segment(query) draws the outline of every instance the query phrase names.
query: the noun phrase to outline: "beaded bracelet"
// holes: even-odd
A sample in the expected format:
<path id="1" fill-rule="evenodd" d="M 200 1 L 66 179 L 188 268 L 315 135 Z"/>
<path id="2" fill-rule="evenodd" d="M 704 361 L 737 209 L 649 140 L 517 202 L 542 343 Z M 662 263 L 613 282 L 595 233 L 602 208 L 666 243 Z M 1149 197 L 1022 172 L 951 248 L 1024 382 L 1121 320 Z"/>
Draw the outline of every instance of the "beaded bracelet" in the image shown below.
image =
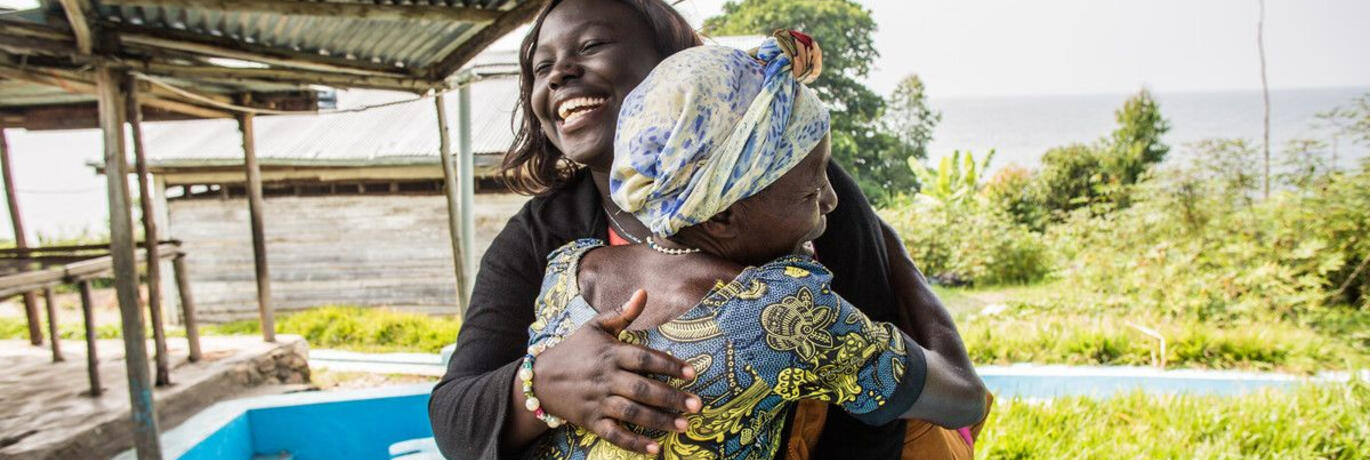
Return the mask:
<path id="1" fill-rule="evenodd" d="M 547 424 L 549 428 L 555 429 L 564 423 L 564 419 L 547 413 L 541 406 L 540 401 L 533 393 L 532 382 L 534 376 L 533 367 L 536 356 L 547 349 L 557 344 L 561 339 L 553 338 L 529 346 L 517 375 L 522 383 L 522 390 L 525 397 L 525 405 L 526 409 L 533 412 L 536 418 Z"/>

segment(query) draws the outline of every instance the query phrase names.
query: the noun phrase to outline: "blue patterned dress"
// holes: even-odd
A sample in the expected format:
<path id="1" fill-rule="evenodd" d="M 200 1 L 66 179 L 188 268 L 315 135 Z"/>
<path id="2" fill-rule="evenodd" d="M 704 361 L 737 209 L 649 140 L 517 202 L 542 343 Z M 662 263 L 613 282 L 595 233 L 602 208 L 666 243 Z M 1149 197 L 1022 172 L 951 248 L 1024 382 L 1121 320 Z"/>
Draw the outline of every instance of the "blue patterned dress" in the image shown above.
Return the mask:
<path id="1" fill-rule="evenodd" d="M 817 399 L 835 404 L 870 425 L 887 423 L 906 411 L 921 392 L 925 370 L 921 350 L 891 324 L 872 321 L 828 288 L 833 276 L 821 265 L 806 257 L 791 256 L 745 270 L 729 283 L 719 283 L 700 303 L 675 319 L 651 329 L 624 331 L 620 339 L 666 352 L 692 364 L 698 373 L 694 380 L 668 379 L 668 384 L 699 395 L 704 403 L 701 413 L 686 415 L 690 428 L 684 433 L 669 433 L 632 426 L 628 428 L 659 440 L 666 459 L 772 459 L 778 454 L 786 410 L 799 399 Z M 567 336 L 598 313 L 580 294 L 576 275 L 578 262 L 587 251 L 605 245 L 601 240 L 583 239 L 568 244 L 550 255 L 534 322 L 530 327 L 530 344 Z M 578 426 L 564 425 L 547 433 L 528 451 L 530 458 L 568 460 L 651 458 L 619 448 Z"/>

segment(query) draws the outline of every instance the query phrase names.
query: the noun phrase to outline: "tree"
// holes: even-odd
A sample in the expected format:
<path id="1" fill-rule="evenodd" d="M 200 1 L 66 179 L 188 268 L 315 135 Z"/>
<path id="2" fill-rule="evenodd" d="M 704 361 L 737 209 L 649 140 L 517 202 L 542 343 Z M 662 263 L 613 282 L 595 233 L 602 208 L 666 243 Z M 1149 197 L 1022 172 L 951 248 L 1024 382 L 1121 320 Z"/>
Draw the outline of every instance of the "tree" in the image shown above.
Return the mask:
<path id="1" fill-rule="evenodd" d="M 1164 160 L 1170 147 L 1161 142 L 1161 138 L 1170 128 L 1169 122 L 1162 116 L 1157 103 L 1148 90 L 1143 89 L 1127 100 L 1115 113 L 1117 127 L 1106 141 L 1109 146 L 1109 155 L 1103 160 L 1104 166 L 1111 179 L 1121 184 L 1135 184 L 1148 169 Z"/>
<path id="2" fill-rule="evenodd" d="M 799 30 L 814 37 L 823 49 L 823 72 L 811 86 L 832 109 L 832 149 L 834 159 L 854 175 L 869 198 L 881 204 L 896 192 L 916 188 L 916 180 L 907 167 L 907 147 L 879 124 L 886 107 L 885 100 L 858 81 L 869 73 L 871 64 L 879 57 L 871 38 L 877 27 L 869 11 L 851 0 L 814 0 L 801 2 L 785 0 L 741 0 L 725 3 L 723 15 L 706 19 L 703 29 L 705 34 L 718 35 L 751 34 L 767 35 L 780 28 Z"/>
<path id="3" fill-rule="evenodd" d="M 884 130 L 897 138 L 903 146 L 902 157 L 908 158 L 927 159 L 927 147 L 933 138 L 933 131 L 941 119 L 941 113 L 929 107 L 924 83 L 918 75 L 910 74 L 902 80 L 887 100 L 887 107 L 882 119 Z"/>
<path id="4" fill-rule="evenodd" d="M 1170 129 L 1169 122 L 1162 116 L 1158 104 L 1147 89 L 1143 89 L 1125 101 L 1115 113 L 1116 127 L 1112 133 L 1093 144 L 1076 144 L 1051 149 L 1044 155 L 1038 182 L 1042 202 L 1059 217 L 1064 213 L 1094 203 L 1106 203 L 1119 208 L 1129 206 L 1131 188 L 1145 177 L 1146 173 L 1164 160 L 1170 149 L 1160 138 Z"/>

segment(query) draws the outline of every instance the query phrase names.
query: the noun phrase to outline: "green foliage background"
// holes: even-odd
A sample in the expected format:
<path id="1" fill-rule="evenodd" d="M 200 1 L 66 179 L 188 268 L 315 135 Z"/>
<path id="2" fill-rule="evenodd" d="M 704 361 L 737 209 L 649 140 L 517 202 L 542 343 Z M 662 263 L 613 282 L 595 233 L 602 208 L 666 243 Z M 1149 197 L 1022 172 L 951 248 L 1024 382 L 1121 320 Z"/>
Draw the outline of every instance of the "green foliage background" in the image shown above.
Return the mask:
<path id="1" fill-rule="evenodd" d="M 892 99 L 897 104 L 887 119 L 887 101 L 861 83 L 879 56 L 874 47 L 872 35 L 878 27 L 869 10 L 851 0 L 812 0 L 799 2 L 783 0 L 742 0 L 724 4 L 723 15 L 706 19 L 702 32 L 709 35 L 769 35 L 776 29 L 798 30 L 815 37 L 823 51 L 823 72 L 811 86 L 832 109 L 831 144 L 834 159 L 856 177 L 867 197 L 876 203 L 883 203 L 897 195 L 915 190 L 918 182 L 907 166 L 908 157 L 925 158 L 927 141 L 937 120 L 936 114 L 927 108 L 921 80 L 905 81 Z M 917 127 L 926 125 L 927 137 L 919 137 Z M 914 128 L 906 131 L 891 131 L 891 125 Z"/>

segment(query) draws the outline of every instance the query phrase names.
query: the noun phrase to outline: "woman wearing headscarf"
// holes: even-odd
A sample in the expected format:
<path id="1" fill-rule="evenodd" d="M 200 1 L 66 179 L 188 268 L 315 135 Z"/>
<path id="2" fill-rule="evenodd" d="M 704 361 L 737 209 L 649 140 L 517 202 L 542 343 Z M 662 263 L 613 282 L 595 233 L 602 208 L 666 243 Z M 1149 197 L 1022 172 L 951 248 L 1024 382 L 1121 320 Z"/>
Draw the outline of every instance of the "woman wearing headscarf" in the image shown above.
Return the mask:
<path id="1" fill-rule="evenodd" d="M 728 47 L 706 46 L 685 50 L 664 60 L 626 99 L 619 115 L 610 189 L 613 200 L 653 230 L 643 244 L 607 247 L 605 241 L 582 238 L 551 254 L 521 371 L 523 406 L 551 429 L 538 440 L 530 457 L 552 459 L 604 459 L 636 456 L 580 426 L 568 425 L 556 415 L 563 402 L 536 398 L 536 357 L 604 311 L 610 311 L 632 286 L 649 285 L 653 294 L 634 292 L 634 307 L 643 309 L 634 329 L 622 332 L 619 339 L 669 353 L 692 364 L 693 376 L 651 384 L 687 389 L 703 402 L 666 432 L 645 431 L 647 453 L 673 459 L 773 459 L 780 451 L 784 414 L 802 399 L 833 403 L 866 424 L 881 425 L 901 417 L 923 415 L 916 406 L 926 390 L 928 399 L 949 399 L 957 377 L 941 368 L 928 369 L 925 350 L 890 323 L 874 322 L 831 290 L 832 273 L 805 254 L 807 245 L 825 231 L 826 216 L 838 204 L 827 179 L 829 111 L 806 85 L 821 69 L 821 50 L 810 37 L 795 31 L 778 31 L 750 54 Z"/>
<path id="2" fill-rule="evenodd" d="M 520 52 L 521 82 L 518 139 L 505 164 L 506 181 L 517 191 L 537 195 L 504 227 L 483 257 L 455 354 L 430 400 L 430 416 L 438 446 L 450 458 L 502 458 L 522 451 L 547 427 L 530 431 L 522 409 L 515 404 L 521 389 L 516 374 L 525 351 L 528 325 L 534 321 L 534 303 L 550 252 L 570 241 L 589 236 L 616 244 L 640 242 L 651 232 L 608 198 L 613 136 L 618 109 L 627 95 L 662 58 L 700 43 L 683 19 L 661 0 L 553 0 L 538 16 Z M 853 180 L 834 163 L 827 170 L 839 204 L 829 214 L 828 231 L 813 244 L 836 277 L 831 287 L 876 321 L 897 321 L 908 334 L 960 374 L 966 394 L 921 418 L 942 426 L 957 427 L 974 423 L 984 412 L 985 403 L 972 397 L 983 393 L 950 318 L 905 253 L 896 235 L 876 217 Z M 640 392 L 647 375 L 680 377 L 691 372 L 683 361 L 616 338 L 635 317 L 632 308 L 588 323 L 540 358 L 539 395 L 576 404 L 572 412 L 561 414 L 599 434 L 627 435 L 626 447 L 643 439 L 622 429 L 622 423 L 670 428 L 671 415 L 691 409 L 692 395 L 674 389 L 666 393 Z M 903 421 L 871 427 L 837 410 L 825 414 L 826 404 L 809 404 L 793 414 L 785 458 L 894 458 L 918 443 L 905 443 Z M 954 433 L 921 421 L 909 424 L 909 432 L 942 434 Z M 946 444 L 968 453 L 966 442 L 950 438 Z M 931 458 L 953 458 L 934 453 Z"/>

